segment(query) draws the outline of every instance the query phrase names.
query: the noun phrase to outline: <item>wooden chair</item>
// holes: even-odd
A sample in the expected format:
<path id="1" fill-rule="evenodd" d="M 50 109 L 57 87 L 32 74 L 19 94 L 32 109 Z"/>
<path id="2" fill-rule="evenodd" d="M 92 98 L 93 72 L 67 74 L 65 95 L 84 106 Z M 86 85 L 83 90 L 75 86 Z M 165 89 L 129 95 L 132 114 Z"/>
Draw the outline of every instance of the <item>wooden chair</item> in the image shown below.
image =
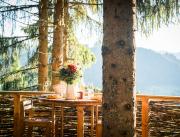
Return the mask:
<path id="1" fill-rule="evenodd" d="M 26 101 L 22 101 L 21 104 L 21 113 L 22 111 L 21 118 L 24 120 L 23 125 L 23 129 L 25 129 L 25 125 L 29 126 L 28 127 L 28 135 L 26 136 L 31 137 L 32 137 L 33 126 L 34 127 L 42 127 L 46 128 L 45 135 L 48 137 L 52 136 L 51 135 L 52 124 L 52 120 L 51 120 L 48 118 L 40 118 L 34 117 L 35 112 L 33 110 L 33 104 L 32 100 L 24 100 Z M 26 117 L 26 111 L 28 111 L 29 115 L 27 119 Z"/>

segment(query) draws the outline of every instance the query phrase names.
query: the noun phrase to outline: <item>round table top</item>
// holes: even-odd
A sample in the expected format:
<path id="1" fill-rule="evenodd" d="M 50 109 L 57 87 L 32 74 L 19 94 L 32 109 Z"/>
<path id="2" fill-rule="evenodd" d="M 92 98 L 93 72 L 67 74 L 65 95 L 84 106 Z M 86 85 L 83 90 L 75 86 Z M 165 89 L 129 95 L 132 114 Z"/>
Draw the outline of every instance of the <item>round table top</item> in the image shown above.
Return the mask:
<path id="1" fill-rule="evenodd" d="M 42 101 L 56 103 L 66 106 L 86 106 L 97 105 L 101 105 L 102 101 L 101 100 L 97 100 L 93 99 L 95 100 L 91 99 L 82 99 L 68 100 L 63 98 L 61 99 L 55 99 L 41 98 L 43 99 L 39 99 Z"/>

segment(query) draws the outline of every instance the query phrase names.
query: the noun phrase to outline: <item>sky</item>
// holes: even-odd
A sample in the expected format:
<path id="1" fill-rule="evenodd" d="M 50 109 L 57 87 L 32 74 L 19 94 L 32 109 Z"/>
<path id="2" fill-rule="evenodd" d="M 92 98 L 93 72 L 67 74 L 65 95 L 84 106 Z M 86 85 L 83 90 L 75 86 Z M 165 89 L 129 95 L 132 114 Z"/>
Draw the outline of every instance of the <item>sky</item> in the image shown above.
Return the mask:
<path id="1" fill-rule="evenodd" d="M 161 27 L 159 30 L 156 30 L 151 34 L 147 37 L 143 35 L 138 32 L 137 34 L 136 32 L 136 47 L 141 47 L 153 50 L 159 52 L 177 53 L 179 53 L 180 51 L 180 24 L 178 25 L 173 25 Z M 80 41 L 80 43 L 88 45 L 89 47 L 93 47 L 95 45 L 98 38 L 97 34 L 94 32 L 95 33 L 90 35 L 92 36 L 88 36 L 87 34 L 88 32 L 84 30 L 83 31 L 79 31 L 77 34 Z"/>
<path id="2" fill-rule="evenodd" d="M 141 47 L 151 49 L 158 52 L 164 52 L 175 53 L 180 52 L 180 25 L 175 25 L 177 26 L 171 25 L 169 27 L 165 26 L 156 31 L 148 37 L 143 36 L 139 33 L 136 34 L 136 45 L 137 47 Z M 82 44 L 85 44 L 89 46 L 89 47 L 93 47 L 96 44 L 99 37 L 97 33 L 94 31 L 92 31 L 90 35 L 87 35 L 88 32 L 85 30 L 79 29 L 78 34 L 78 38 Z M 14 4 L 16 3 L 16 0 L 9 0 L 9 3 Z M 6 26 L 8 26 L 8 28 L 11 28 L 11 23 L 7 22 Z M 6 34 L 9 35 L 10 32 Z M 98 16 L 97 19 L 99 18 Z M 19 33 L 20 34 L 23 32 Z M 102 38 L 101 36 L 100 38 Z"/>
<path id="3" fill-rule="evenodd" d="M 137 47 L 141 47 L 150 49 L 154 50 L 158 52 L 164 52 L 175 53 L 180 52 L 180 25 L 175 25 L 177 26 L 172 25 L 171 26 L 165 27 L 160 28 L 158 31 L 156 31 L 148 37 L 143 36 L 139 33 L 137 33 L 136 38 L 136 45 Z"/>

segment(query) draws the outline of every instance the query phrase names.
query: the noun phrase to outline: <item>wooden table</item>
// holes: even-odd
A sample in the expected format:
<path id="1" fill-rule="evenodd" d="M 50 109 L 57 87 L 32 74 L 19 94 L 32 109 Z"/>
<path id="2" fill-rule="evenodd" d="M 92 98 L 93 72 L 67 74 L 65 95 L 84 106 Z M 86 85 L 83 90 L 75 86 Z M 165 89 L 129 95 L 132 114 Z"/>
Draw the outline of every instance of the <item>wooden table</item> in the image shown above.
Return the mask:
<path id="1" fill-rule="evenodd" d="M 21 117 L 21 112 L 20 105 L 21 99 L 23 95 L 36 95 L 49 94 L 53 94 L 53 92 L 49 92 L 37 91 L 0 91 L 0 94 L 5 95 L 12 95 L 14 98 L 14 131 L 13 136 L 16 137 L 21 137 L 22 135 L 22 128 L 21 130 L 22 126 Z"/>
<path id="2" fill-rule="evenodd" d="M 53 117 L 53 131 L 55 136 L 55 120 L 56 116 L 55 111 L 55 105 L 57 104 L 61 106 L 61 135 L 62 137 L 64 136 L 63 127 L 63 121 L 64 113 L 63 108 L 66 107 L 72 107 L 72 106 L 76 107 L 77 111 L 77 136 L 80 137 L 84 137 L 84 107 L 87 106 L 91 107 L 91 137 L 93 137 L 94 131 L 94 108 L 95 106 L 97 111 L 98 109 L 98 105 L 101 105 L 101 101 L 97 100 L 84 99 L 74 100 L 57 99 L 40 99 L 43 101 L 52 103 Z M 96 113 L 96 120 L 97 122 L 98 114 L 98 113 Z"/>

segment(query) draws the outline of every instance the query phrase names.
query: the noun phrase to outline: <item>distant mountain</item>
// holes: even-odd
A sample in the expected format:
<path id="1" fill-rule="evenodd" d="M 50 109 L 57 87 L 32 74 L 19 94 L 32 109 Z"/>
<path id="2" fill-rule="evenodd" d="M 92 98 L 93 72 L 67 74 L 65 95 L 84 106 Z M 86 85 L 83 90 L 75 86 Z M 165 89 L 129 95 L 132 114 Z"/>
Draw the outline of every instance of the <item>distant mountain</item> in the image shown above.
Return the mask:
<path id="1" fill-rule="evenodd" d="M 180 52 L 173 54 L 177 57 L 176 58 L 180 60 Z"/>
<path id="2" fill-rule="evenodd" d="M 136 53 L 137 51 L 136 58 L 136 87 L 137 91 L 144 94 L 159 95 L 180 95 L 180 61 L 175 55 L 167 53 L 163 54 L 147 49 L 141 48 L 137 48 Z M 85 71 L 85 75 L 84 80 L 86 84 L 91 84 L 98 87 L 102 88 L 102 64 L 101 47 L 96 47 L 92 48 L 92 50 L 95 54 L 97 59 L 96 63 L 90 68 L 86 70 Z"/>
<path id="3" fill-rule="evenodd" d="M 180 60 L 177 59 L 174 55 L 170 54 L 162 54 L 155 52 L 154 51 L 142 48 L 137 48 L 136 64 L 137 69 L 136 74 L 136 81 L 137 91 L 139 91 L 145 94 L 162 95 L 180 95 Z"/>

